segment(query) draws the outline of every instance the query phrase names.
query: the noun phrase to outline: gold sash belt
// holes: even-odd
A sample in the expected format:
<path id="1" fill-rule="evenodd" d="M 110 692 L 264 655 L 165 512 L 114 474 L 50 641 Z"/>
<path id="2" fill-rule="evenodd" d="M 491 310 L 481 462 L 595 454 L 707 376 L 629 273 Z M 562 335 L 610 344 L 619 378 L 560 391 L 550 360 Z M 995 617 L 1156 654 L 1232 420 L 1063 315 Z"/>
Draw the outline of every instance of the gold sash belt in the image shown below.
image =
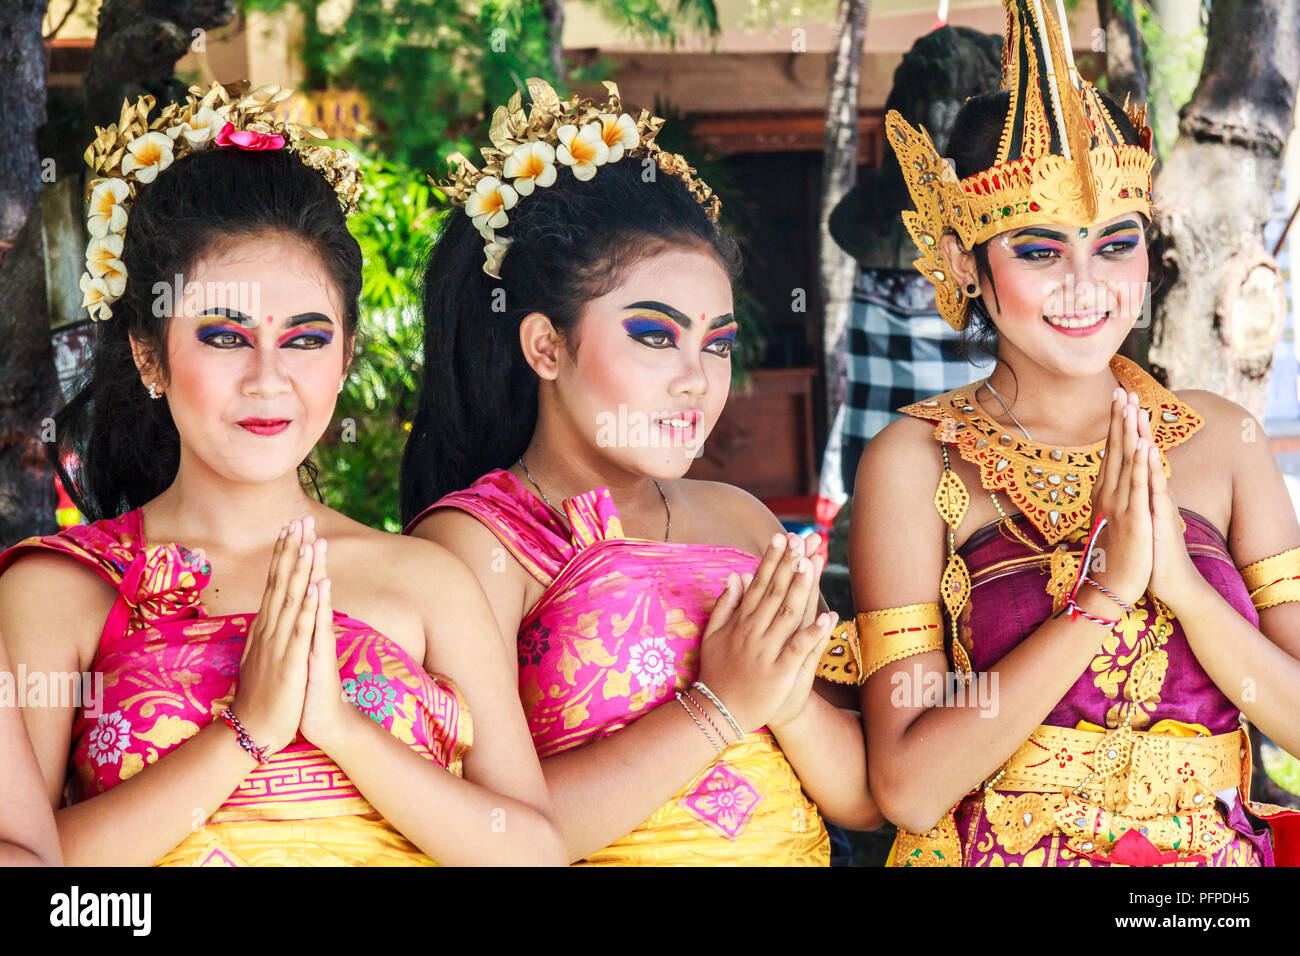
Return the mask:
<path id="1" fill-rule="evenodd" d="M 1181 736 L 1135 731 L 1124 727 L 1103 733 L 1042 724 L 1014 754 L 996 784 L 999 790 L 1026 791 L 1080 790 L 1080 796 L 1114 811 L 1125 810 L 1142 813 L 1168 813 L 1179 807 L 1198 807 L 1214 792 L 1242 785 L 1247 746 L 1241 730 L 1214 736 Z"/>

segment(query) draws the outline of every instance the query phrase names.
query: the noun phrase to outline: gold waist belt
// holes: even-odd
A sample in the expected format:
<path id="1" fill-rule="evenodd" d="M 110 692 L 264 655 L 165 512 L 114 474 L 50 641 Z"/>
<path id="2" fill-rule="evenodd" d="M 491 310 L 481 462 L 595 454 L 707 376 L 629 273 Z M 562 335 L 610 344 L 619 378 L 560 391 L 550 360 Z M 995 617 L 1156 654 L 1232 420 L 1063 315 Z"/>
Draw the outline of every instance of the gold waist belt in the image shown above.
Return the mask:
<path id="1" fill-rule="evenodd" d="M 1136 731 L 1125 727 L 1103 733 L 1041 724 L 1011 758 L 995 785 L 1000 790 L 1049 792 L 1063 790 L 1079 791 L 1077 796 L 1115 811 L 1126 810 L 1143 815 L 1169 813 L 1175 810 L 1199 808 L 1214 792 L 1242 785 L 1243 763 L 1249 751 L 1241 730 L 1219 735 L 1182 736 Z"/>
<path id="2" fill-rule="evenodd" d="M 1216 852 L 1232 839 L 1233 833 L 1216 808 L 1214 793 L 1233 787 L 1248 789 L 1249 749 L 1243 730 L 1219 735 L 1186 733 L 1187 725 L 1168 722 L 1181 733 L 1138 732 L 1126 727 L 1103 732 L 1043 725 L 1036 729 L 985 789 L 982 806 L 999 849 L 1014 854 L 1027 854 L 1046 836 L 1059 830 L 1064 839 L 1063 848 L 1082 856 L 1109 852 L 1127 829 L 1136 830 L 1160 851 L 1173 850 L 1179 858 Z M 961 866 L 963 850 L 954 819 L 955 808 L 933 829 L 921 835 L 900 830 L 888 866 Z"/>

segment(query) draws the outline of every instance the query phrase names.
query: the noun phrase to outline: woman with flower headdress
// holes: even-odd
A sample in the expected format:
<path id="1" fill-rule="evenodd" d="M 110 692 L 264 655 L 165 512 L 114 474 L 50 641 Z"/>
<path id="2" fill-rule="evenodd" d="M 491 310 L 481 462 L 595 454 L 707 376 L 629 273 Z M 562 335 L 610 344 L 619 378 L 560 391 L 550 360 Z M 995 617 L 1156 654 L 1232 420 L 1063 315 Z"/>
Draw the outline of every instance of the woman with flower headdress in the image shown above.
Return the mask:
<path id="1" fill-rule="evenodd" d="M 830 851 L 822 816 L 862 830 L 877 827 L 880 817 L 866 792 L 864 743 L 855 712 L 839 710 L 811 689 L 835 619 L 820 607 L 818 541 L 787 534 L 763 504 L 732 486 L 683 478 L 723 408 L 731 377 L 730 350 L 739 330 L 731 305 L 736 246 L 716 225 L 718 200 L 683 158 L 660 150 L 654 139 L 662 119 L 624 112 L 613 83 L 603 106 L 576 97 L 563 101 L 542 81 L 530 80 L 531 107 L 525 112 L 519 95 L 497 111 L 481 171 L 462 158 L 448 192 L 465 213 L 452 213 L 430 256 L 424 284 L 425 364 L 419 407 L 403 461 L 402 496 L 406 532 L 442 543 L 467 561 L 487 594 L 518 676 L 518 689 L 572 859 L 594 864 L 751 863 L 826 865 Z"/>
<path id="2" fill-rule="evenodd" d="M 85 296 L 98 333 L 89 380 L 56 419 L 59 441 L 51 456 L 78 508 L 94 522 L 16 544 L 0 557 L 0 633 L 27 672 L 103 674 L 103 692 L 94 701 L 26 709 L 27 723 L 68 864 L 233 865 L 559 863 L 563 849 L 504 655 L 494 641 L 470 638 L 494 633 L 493 617 L 471 573 L 446 550 L 364 527 L 305 495 L 299 470 L 329 421 L 355 347 L 362 256 L 344 221 L 360 190 L 356 162 L 272 115 L 287 91 L 261 90 L 238 99 L 216 84 L 152 115 L 152 97 L 124 106 L 120 123 L 99 133 L 86 158 L 92 169 Z M 60 462 L 70 450 L 81 464 L 70 475 Z"/>
<path id="3" fill-rule="evenodd" d="M 1295 813 L 1249 802 L 1250 752 L 1242 715 L 1290 751 L 1300 752 L 1300 528 L 1268 442 L 1242 442 L 1246 410 L 1207 391 L 1170 392 L 1116 351 L 1139 318 L 1148 276 L 1147 239 L 1151 222 L 1150 135 L 1140 110 L 1125 111 L 1077 75 L 1060 20 L 1038 0 L 1005 0 L 1008 22 L 1002 91 L 968 99 L 951 129 L 955 173 L 924 134 L 890 112 L 885 132 L 904 169 L 916 210 L 903 214 L 945 319 L 992 339 L 997 362 L 989 378 L 907 406 L 868 446 L 859 464 L 850 546 L 871 779 L 885 814 L 901 828 L 890 859 L 894 865 L 1271 865 L 1291 852 L 1270 837 L 1295 825 Z M 931 699 L 915 689 L 940 687 Z"/>

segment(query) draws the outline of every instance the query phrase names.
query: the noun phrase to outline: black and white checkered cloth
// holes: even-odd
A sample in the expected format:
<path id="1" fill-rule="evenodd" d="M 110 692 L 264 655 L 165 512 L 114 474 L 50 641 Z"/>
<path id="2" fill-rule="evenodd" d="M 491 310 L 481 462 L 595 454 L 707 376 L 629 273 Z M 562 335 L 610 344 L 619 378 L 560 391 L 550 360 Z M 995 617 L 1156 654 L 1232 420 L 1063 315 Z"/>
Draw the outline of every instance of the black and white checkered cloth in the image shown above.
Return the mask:
<path id="1" fill-rule="evenodd" d="M 936 311 L 932 285 L 914 270 L 861 269 L 854 287 L 852 312 L 847 333 L 847 398 L 841 421 L 841 470 L 844 492 L 851 495 L 854 476 L 862 452 L 868 440 L 898 416 L 896 408 L 962 386 L 985 376 L 992 364 L 981 369 L 961 356 L 958 347 L 959 336 Z"/>

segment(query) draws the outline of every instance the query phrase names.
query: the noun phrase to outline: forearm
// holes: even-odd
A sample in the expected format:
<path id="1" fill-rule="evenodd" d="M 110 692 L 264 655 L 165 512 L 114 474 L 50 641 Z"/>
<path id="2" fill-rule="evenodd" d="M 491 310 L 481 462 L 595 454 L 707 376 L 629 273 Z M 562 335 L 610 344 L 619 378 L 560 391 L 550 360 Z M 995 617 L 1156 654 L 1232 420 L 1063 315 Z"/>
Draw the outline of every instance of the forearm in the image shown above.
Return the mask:
<path id="1" fill-rule="evenodd" d="M 339 730 L 325 742 L 315 740 L 380 814 L 427 855 L 441 864 L 456 866 L 481 865 L 509 866 L 565 864 L 564 848 L 555 823 L 537 808 L 460 778 L 416 752 L 366 715 L 350 707 Z"/>
<path id="2" fill-rule="evenodd" d="M 1088 666 L 1108 629 L 1081 616 L 1073 620 L 1064 615 L 1046 620 L 984 675 L 973 674 L 971 685 L 956 690 L 966 698 L 949 696 L 938 706 L 926 707 L 891 745 L 869 749 L 869 776 L 872 792 L 892 821 L 912 831 L 928 829 L 954 804 L 1002 766 L 1056 706 Z M 1080 604 L 1098 616 L 1110 613 L 1100 601 L 1101 594 L 1080 595 Z M 873 689 L 893 706 L 908 706 L 912 693 L 896 705 L 894 695 L 902 688 L 897 684 Z M 911 679 L 912 673 L 894 674 Z M 869 679 L 883 682 L 883 675 Z"/>
<path id="3" fill-rule="evenodd" d="M 1182 626 L 1189 645 L 1198 662 L 1222 692 L 1267 736 L 1289 753 L 1300 753 L 1300 663 L 1248 622 L 1207 582 L 1201 579 L 1201 584 L 1176 603 L 1168 604 Z"/>
<path id="4" fill-rule="evenodd" d="M 182 744 L 125 781 L 96 796 L 55 812 L 65 865 L 116 865 L 149 866 L 173 849 L 227 799 L 257 762 L 239 746 L 236 734 L 220 720 L 215 720 Z"/>
<path id="5" fill-rule="evenodd" d="M 577 861 L 605 847 L 632 831 L 675 795 L 719 755 L 679 702 L 670 699 L 643 717 L 616 732 L 575 749 L 543 759 L 541 763 L 564 836 L 570 860 Z M 735 739 L 719 713 L 707 701 L 695 696 L 730 742 Z"/>
<path id="6" fill-rule="evenodd" d="M 867 781 L 866 748 L 859 713 L 838 708 L 813 692 L 799 716 L 787 724 L 770 728 L 799 779 L 803 789 L 816 804 L 823 816 L 835 823 L 853 830 L 873 830 L 882 825 L 884 819 L 870 793 Z"/>

